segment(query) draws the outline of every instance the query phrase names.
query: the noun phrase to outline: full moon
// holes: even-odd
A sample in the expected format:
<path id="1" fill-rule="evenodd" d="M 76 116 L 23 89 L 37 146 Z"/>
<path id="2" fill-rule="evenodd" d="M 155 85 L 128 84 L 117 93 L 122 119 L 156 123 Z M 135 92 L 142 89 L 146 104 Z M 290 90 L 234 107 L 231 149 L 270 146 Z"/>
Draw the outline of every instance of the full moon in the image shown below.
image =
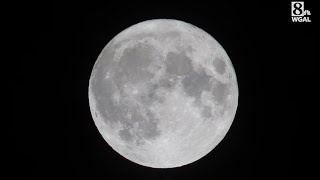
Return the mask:
<path id="1" fill-rule="evenodd" d="M 157 19 L 142 22 L 129 27 L 114 37 L 105 47 L 100 54 L 94 65 L 89 82 L 88 94 L 91 113 L 95 124 L 100 133 L 108 144 L 117 152 L 128 160 L 141 165 L 154 168 L 171 168 L 183 166 L 199 160 L 215 148 L 225 136 L 233 122 L 238 104 L 238 88 L 236 76 L 232 63 L 226 52 L 216 40 L 203 30 L 191 24 L 177 20 L 169 19 Z"/>

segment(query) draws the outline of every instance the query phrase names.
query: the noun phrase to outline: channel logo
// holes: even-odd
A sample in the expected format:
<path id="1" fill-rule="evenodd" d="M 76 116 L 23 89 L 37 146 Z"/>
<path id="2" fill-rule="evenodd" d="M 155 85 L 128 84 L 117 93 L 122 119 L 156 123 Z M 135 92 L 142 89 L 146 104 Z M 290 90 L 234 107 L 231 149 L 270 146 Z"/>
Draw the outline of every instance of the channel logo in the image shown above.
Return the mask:
<path id="1" fill-rule="evenodd" d="M 305 10 L 304 6 L 304 2 L 302 1 L 294 1 L 292 2 L 291 3 L 291 10 L 292 22 L 311 22 L 310 15 L 311 17 L 311 12 L 309 10 Z"/>

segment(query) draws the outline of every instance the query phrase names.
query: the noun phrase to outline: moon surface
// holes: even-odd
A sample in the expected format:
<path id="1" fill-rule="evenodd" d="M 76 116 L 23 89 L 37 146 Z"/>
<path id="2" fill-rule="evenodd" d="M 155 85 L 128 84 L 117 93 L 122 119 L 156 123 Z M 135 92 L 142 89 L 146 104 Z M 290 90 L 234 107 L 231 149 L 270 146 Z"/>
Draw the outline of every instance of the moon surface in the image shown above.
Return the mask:
<path id="1" fill-rule="evenodd" d="M 121 32 L 112 39 L 102 51 L 94 65 L 89 82 L 89 100 L 90 108 L 95 125 L 105 140 L 114 150 L 127 159 L 144 166 L 156 168 L 172 168 L 186 165 L 198 160 L 214 149 L 225 136 L 234 119 L 238 103 L 238 89 L 235 71 L 227 54 L 220 44 L 211 36 L 203 30 L 193 25 L 178 20 L 168 19 L 157 19 L 142 22 L 134 25 Z"/>

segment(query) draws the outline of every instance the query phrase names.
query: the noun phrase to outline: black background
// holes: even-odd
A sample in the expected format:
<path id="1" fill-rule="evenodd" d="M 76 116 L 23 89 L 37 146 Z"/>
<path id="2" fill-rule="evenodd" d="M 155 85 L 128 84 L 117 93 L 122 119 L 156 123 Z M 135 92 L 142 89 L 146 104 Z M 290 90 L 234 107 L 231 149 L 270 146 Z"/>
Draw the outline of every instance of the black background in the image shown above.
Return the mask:
<path id="1" fill-rule="evenodd" d="M 10 167 L 14 176 L 47 178 L 52 176 L 95 179 L 99 177 L 106 179 L 120 178 L 159 179 L 216 179 L 227 178 L 250 179 L 289 178 L 301 174 L 303 156 L 301 149 L 310 147 L 301 135 L 302 130 L 313 125 L 315 119 L 311 116 L 313 96 L 317 82 L 312 79 L 316 76 L 315 53 L 315 34 L 316 12 L 311 2 L 305 2 L 305 8 L 311 11 L 311 23 L 291 23 L 290 1 L 282 4 L 263 1 L 259 3 L 228 3 L 214 2 L 210 4 L 193 1 L 180 3 L 155 1 L 140 3 L 115 2 L 95 3 L 86 2 L 39 4 L 23 4 L 16 10 L 14 38 L 20 44 L 15 48 L 18 52 L 14 59 L 18 59 L 12 83 L 12 123 L 8 130 L 13 143 L 13 153 Z M 115 152 L 103 139 L 95 127 L 90 113 L 87 94 L 90 74 L 96 59 L 106 44 L 119 32 L 132 25 L 145 20 L 157 18 L 166 18 L 182 20 L 201 28 L 213 36 L 224 48 L 231 59 L 237 75 L 239 90 L 239 102 L 236 116 L 230 130 L 222 142 L 206 156 L 191 164 L 178 168 L 164 170 L 145 167 L 132 163 Z"/>

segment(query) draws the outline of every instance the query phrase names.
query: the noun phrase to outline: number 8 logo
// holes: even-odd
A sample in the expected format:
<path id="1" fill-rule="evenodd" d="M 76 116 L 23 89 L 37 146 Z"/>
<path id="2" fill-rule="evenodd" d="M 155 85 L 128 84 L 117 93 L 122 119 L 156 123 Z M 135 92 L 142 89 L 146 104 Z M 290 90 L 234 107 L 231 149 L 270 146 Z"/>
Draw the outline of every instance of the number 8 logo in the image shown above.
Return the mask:
<path id="1" fill-rule="evenodd" d="M 292 2 L 292 16 L 303 16 L 304 8 L 304 2 Z"/>

